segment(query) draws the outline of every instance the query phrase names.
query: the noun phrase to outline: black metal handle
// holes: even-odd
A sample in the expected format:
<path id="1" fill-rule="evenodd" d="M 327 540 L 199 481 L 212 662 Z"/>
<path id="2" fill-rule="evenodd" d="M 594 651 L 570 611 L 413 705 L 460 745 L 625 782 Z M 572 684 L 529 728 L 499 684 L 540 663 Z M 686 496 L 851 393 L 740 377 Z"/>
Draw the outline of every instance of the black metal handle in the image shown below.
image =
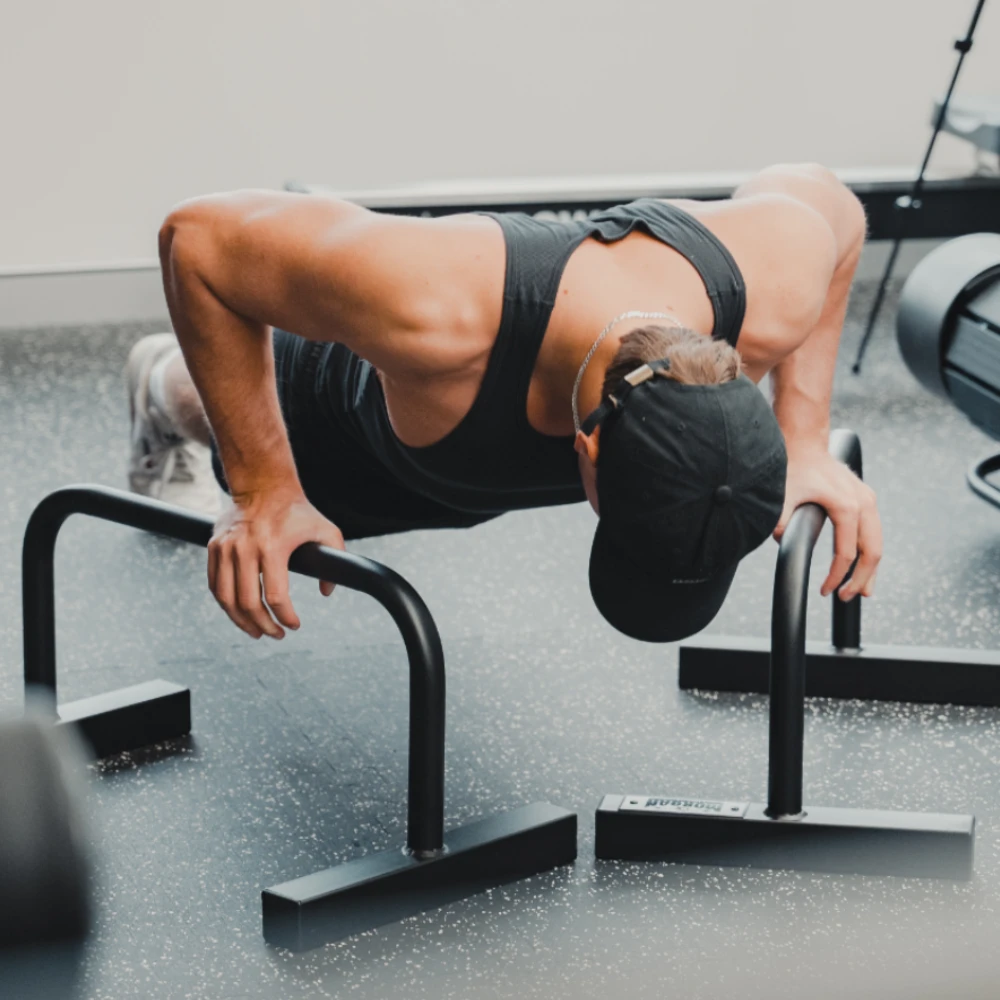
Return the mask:
<path id="1" fill-rule="evenodd" d="M 858 650 L 861 645 L 861 612 L 862 600 L 860 595 L 848 602 L 841 601 L 835 590 L 831 597 L 832 605 L 832 645 L 838 650 Z M 853 431 L 838 429 L 831 432 L 829 448 L 831 454 L 850 468 L 859 478 L 863 478 L 862 450 L 859 438 Z"/>
<path id="2" fill-rule="evenodd" d="M 295 550 L 289 561 L 290 571 L 335 583 L 371 595 L 389 612 L 401 634 L 409 657 L 410 687 L 408 805 L 408 846 L 417 856 L 430 856 L 443 848 L 445 712 L 445 679 L 443 650 L 438 630 L 426 605 L 405 578 L 374 560 L 308 543 Z M 213 531 L 213 521 L 206 516 L 123 491 L 102 486 L 82 485 L 63 488 L 42 499 L 31 515 L 25 534 L 22 557 L 25 683 L 50 692 L 51 708 L 55 712 L 56 684 L 54 564 L 55 543 L 62 524 L 72 514 L 79 513 L 206 547 Z"/>
<path id="3" fill-rule="evenodd" d="M 981 498 L 995 506 L 1000 507 L 1000 489 L 988 481 L 986 477 L 1000 470 L 1000 452 L 980 460 L 968 469 L 966 476 L 967 483 L 971 490 Z"/>
<path id="4" fill-rule="evenodd" d="M 773 595 L 771 641 L 768 815 L 776 819 L 798 817 L 802 811 L 805 678 L 806 660 L 805 650 L 809 573 L 813 552 L 827 516 L 823 508 L 815 504 L 805 504 L 795 510 L 782 537 L 779 548 Z M 839 429 L 830 435 L 830 452 L 861 475 L 861 448 L 857 434 Z M 837 605 L 850 608 L 834 596 L 834 628 L 837 629 Z"/>

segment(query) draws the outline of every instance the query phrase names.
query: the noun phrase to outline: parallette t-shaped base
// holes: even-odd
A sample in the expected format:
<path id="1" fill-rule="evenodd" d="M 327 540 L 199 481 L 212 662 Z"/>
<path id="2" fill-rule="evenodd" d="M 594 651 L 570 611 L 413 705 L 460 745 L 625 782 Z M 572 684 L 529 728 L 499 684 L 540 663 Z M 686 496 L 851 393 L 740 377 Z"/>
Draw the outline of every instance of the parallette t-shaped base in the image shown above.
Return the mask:
<path id="1" fill-rule="evenodd" d="M 187 735 L 191 730 L 191 695 L 189 689 L 164 680 L 155 680 L 58 706 L 60 723 L 74 725 L 93 750 L 95 758 L 99 759 L 121 752 L 136 749 Z"/>
<path id="2" fill-rule="evenodd" d="M 427 911 L 505 883 L 539 873 L 573 861 L 576 856 L 577 816 L 549 803 L 535 803 L 445 833 L 445 853 L 430 859 L 418 860 L 398 848 L 365 857 L 270 888 L 263 893 L 263 928 L 266 941 L 295 951 L 306 950 Z"/>
<path id="3" fill-rule="evenodd" d="M 596 813 L 596 856 L 605 859 L 636 860 L 841 873 L 928 877 L 967 880 L 972 876 L 974 837 L 973 816 L 806 806 L 800 819 L 769 819 L 762 803 L 702 800 L 666 796 L 606 795 Z"/>
<path id="4" fill-rule="evenodd" d="M 860 650 L 839 650 L 823 642 L 806 643 L 806 696 L 996 707 L 1000 705 L 1000 651 L 985 650 L 867 645 Z M 687 690 L 768 693 L 771 646 L 770 640 L 713 636 L 702 636 L 679 647 L 678 687 Z"/>

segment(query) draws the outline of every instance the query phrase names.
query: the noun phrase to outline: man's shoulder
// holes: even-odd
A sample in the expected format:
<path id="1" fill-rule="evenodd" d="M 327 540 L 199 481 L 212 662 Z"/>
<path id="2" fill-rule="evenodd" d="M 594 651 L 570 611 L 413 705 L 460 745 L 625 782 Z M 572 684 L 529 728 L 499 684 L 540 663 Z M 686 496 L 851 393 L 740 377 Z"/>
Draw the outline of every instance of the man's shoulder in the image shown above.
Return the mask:
<path id="1" fill-rule="evenodd" d="M 771 190 L 720 202 L 705 203 L 691 212 L 717 236 L 732 254 L 746 281 L 749 294 L 763 292 L 769 296 L 781 289 L 789 295 L 797 288 L 808 296 L 824 293 L 837 262 L 837 238 L 824 215 L 808 204 L 790 194 Z"/>
<path id="2" fill-rule="evenodd" d="M 773 190 L 719 204 L 700 216 L 700 221 L 709 226 L 731 253 L 746 284 L 747 310 L 740 345 L 747 355 L 769 357 L 786 339 L 796 337 L 816 322 L 825 301 L 837 263 L 837 245 L 833 231 L 821 214 L 799 200 Z"/>

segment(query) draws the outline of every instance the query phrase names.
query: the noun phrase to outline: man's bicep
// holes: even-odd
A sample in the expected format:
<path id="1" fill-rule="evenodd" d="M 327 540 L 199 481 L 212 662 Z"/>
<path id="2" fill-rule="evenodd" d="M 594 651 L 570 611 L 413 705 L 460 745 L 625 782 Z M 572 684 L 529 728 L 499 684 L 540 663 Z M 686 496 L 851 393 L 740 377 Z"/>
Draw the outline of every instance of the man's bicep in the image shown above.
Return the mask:
<path id="1" fill-rule="evenodd" d="M 354 204 L 330 198 L 263 191 L 246 191 L 208 197 L 186 203 L 173 212 L 165 225 L 188 249 L 205 283 L 228 308 L 248 318 L 316 340 L 337 340 L 354 349 L 390 330 L 402 330 L 418 324 L 433 286 L 431 268 L 421 267 L 427 259 L 418 220 L 378 215 Z"/>

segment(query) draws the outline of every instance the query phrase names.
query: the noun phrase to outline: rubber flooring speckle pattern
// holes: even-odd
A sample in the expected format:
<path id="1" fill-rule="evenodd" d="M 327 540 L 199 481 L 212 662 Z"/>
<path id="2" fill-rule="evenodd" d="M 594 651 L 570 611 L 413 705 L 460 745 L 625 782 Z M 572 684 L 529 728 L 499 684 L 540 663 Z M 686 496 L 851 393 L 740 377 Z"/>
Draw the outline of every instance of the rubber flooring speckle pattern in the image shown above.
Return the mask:
<path id="1" fill-rule="evenodd" d="M 1000 713 L 988 709 L 811 701 L 807 712 L 806 798 L 816 804 L 977 814 L 976 878 L 970 884 L 593 861 L 593 812 L 602 795 L 613 790 L 761 800 L 766 788 L 767 703 L 762 697 L 681 693 L 676 688 L 677 649 L 633 643 L 605 626 L 588 598 L 586 568 L 594 517 L 583 505 L 510 515 L 468 531 L 427 532 L 352 543 L 352 550 L 385 562 L 409 579 L 430 605 L 444 638 L 448 670 L 447 823 L 451 825 L 544 798 L 580 814 L 580 855 L 577 864 L 312 952 L 297 956 L 264 946 L 260 931 L 259 889 L 403 841 L 407 694 L 405 654 L 387 615 L 368 597 L 340 590 L 327 602 L 303 579 L 292 590 L 305 626 L 280 644 L 246 639 L 224 620 L 204 586 L 204 551 L 76 517 L 64 527 L 56 559 L 60 692 L 66 700 L 161 676 L 192 686 L 195 724 L 190 739 L 105 761 L 88 772 L 98 863 L 98 918 L 81 995 L 98 1000 L 330 997 L 484 998 L 699 997 L 995 997 L 1000 964 L 993 946 L 1000 907 Z M 879 493 L 887 547 L 877 597 L 865 606 L 864 636 L 871 642 L 989 648 L 1000 644 L 1000 515 L 966 491 L 963 470 L 992 444 L 956 412 L 922 392 L 903 367 L 886 323 L 860 379 L 846 372 L 873 289 L 861 285 L 852 304 L 834 402 L 834 423 L 862 434 L 867 477 Z M 20 705 L 20 540 L 31 509 L 48 491 L 71 482 L 124 483 L 127 411 L 119 374 L 130 344 L 145 330 L 132 328 L 36 331 L 0 336 L 0 706 Z M 712 633 L 766 636 L 775 547 L 769 543 L 746 561 Z M 810 635 L 824 636 L 830 610 L 817 597 L 815 570 Z M 824 537 L 815 563 L 822 569 L 830 546 Z"/>

